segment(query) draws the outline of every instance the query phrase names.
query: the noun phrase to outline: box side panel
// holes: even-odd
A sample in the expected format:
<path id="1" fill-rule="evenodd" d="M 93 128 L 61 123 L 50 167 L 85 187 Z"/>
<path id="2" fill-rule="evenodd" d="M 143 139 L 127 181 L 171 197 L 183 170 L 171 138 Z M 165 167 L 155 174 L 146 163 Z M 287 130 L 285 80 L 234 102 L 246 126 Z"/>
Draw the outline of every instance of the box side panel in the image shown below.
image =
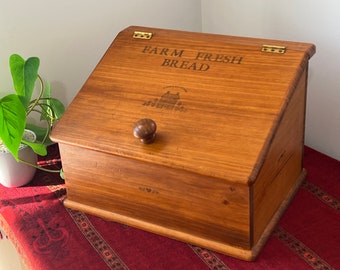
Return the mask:
<path id="1" fill-rule="evenodd" d="M 110 219 L 184 241 L 191 242 L 192 238 L 203 239 L 197 245 L 206 246 L 206 241 L 215 242 L 215 246 L 228 245 L 244 249 L 250 249 L 249 216 L 249 187 L 230 183 L 223 180 L 205 177 L 195 174 L 176 170 L 152 164 L 148 164 L 112 155 L 68 145 L 61 144 L 60 148 L 66 180 L 67 194 L 67 204 L 71 206 L 82 205 L 81 210 L 86 210 L 87 206 L 98 209 L 97 215 L 102 215 L 103 211 L 116 214 L 104 216 Z M 209 245 L 210 249 L 217 248 Z"/>
<path id="2" fill-rule="evenodd" d="M 284 212 L 281 206 L 288 198 L 286 197 L 295 195 L 292 189 L 298 189 L 300 183 L 303 179 L 304 172 L 302 167 L 303 155 L 304 133 L 305 113 L 306 91 L 306 81 L 307 71 L 305 70 L 300 78 L 282 117 L 278 124 L 277 129 L 271 143 L 263 165 L 253 186 L 253 242 L 255 246 L 260 239 L 265 237 L 264 232 L 268 233 L 268 223 L 271 227 L 269 231 L 271 231 L 275 225 L 271 220 L 274 216 L 278 218 L 278 211 Z"/>

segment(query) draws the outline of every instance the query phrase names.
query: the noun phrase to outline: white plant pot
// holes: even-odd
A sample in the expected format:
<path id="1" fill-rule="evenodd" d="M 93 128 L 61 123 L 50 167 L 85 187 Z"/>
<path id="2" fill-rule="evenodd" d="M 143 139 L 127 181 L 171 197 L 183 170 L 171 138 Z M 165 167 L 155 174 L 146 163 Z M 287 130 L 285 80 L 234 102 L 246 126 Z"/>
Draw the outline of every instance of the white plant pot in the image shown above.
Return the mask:
<path id="1" fill-rule="evenodd" d="M 17 162 L 10 152 L 5 148 L 2 147 L 0 150 L 0 184 L 6 187 L 17 187 L 25 185 L 29 183 L 32 179 L 37 169 L 21 162 Z M 21 144 L 19 152 L 19 158 L 30 163 L 36 164 L 37 160 L 37 156 L 31 148 L 26 145 Z M 33 132 L 29 130 L 25 130 L 24 139 L 31 141 L 36 141 L 36 136 Z"/>

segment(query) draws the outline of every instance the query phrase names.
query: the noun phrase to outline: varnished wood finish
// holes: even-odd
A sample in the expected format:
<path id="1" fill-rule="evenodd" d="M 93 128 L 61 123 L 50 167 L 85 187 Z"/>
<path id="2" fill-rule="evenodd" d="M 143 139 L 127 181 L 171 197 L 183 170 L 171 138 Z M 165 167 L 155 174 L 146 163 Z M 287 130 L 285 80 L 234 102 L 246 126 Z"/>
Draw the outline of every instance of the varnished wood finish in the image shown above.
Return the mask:
<path id="1" fill-rule="evenodd" d="M 118 35 L 61 120 L 53 131 L 52 138 L 59 143 L 67 185 L 67 198 L 65 205 L 167 236 L 199 245 L 246 260 L 254 260 L 304 177 L 302 158 L 308 59 L 316 52 L 314 45 L 303 43 L 257 39 L 137 27 L 129 27 Z M 147 118 L 157 123 L 157 136 L 151 144 L 144 144 L 134 137 L 144 130 L 134 131 L 136 121 Z M 284 54 L 261 52 L 263 43 L 287 47 Z M 153 32 L 150 40 L 132 38 L 134 31 Z"/>
<path id="2" fill-rule="evenodd" d="M 287 102 L 285 106 L 283 115 L 278 119 L 278 123 L 275 127 L 274 136 L 266 153 L 264 154 L 265 160 L 253 186 L 253 198 L 250 200 L 254 203 L 253 208 L 253 213 L 254 223 L 252 227 L 254 230 L 254 242 L 257 242 L 272 217 L 289 192 L 291 188 L 295 186 L 301 172 L 303 157 L 304 127 L 304 120 L 306 95 L 306 85 L 307 73 L 304 71 L 298 82 L 291 94 L 287 98 Z"/>
<path id="3" fill-rule="evenodd" d="M 77 158 L 63 160 L 63 167 L 68 178 L 68 196 L 67 205 L 72 205 L 72 201 L 87 205 L 95 205 L 100 202 L 102 210 L 110 211 L 127 217 L 124 223 L 135 225 L 129 223 L 130 218 L 151 224 L 156 224 L 168 229 L 179 230 L 186 234 L 203 239 L 224 243 L 229 243 L 249 250 L 249 191 L 247 186 L 231 183 L 218 179 L 202 176 L 185 170 L 181 171 L 153 164 L 146 164 L 142 162 L 95 151 L 87 151 L 77 147 L 66 145 L 61 145 L 61 152 L 67 156 L 77 156 Z M 84 167 L 87 172 L 84 176 Z M 227 229 L 230 233 L 226 234 Z"/>

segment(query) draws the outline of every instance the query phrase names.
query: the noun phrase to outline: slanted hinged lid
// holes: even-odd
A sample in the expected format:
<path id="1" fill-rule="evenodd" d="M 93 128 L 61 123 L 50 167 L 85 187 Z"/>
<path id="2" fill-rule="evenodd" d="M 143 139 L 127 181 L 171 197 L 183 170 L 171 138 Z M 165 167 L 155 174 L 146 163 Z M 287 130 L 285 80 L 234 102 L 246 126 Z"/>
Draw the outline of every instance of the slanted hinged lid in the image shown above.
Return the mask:
<path id="1" fill-rule="evenodd" d="M 195 172 L 236 182 L 246 184 L 265 151 L 286 105 L 298 80 L 315 50 L 313 44 L 245 38 L 140 27 L 130 27 L 119 33 L 54 130 L 52 137 L 57 142 L 74 145 L 142 161 Z M 152 119 L 157 127 L 157 134 L 153 143 L 143 144 L 133 136 L 135 123 L 143 118 Z"/>

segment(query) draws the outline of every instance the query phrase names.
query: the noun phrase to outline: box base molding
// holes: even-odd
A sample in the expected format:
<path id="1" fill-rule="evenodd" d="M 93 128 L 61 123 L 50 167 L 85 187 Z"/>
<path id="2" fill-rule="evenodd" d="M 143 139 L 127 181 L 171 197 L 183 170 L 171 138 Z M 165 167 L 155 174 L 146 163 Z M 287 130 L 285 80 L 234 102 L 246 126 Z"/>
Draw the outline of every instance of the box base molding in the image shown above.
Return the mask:
<path id="1" fill-rule="evenodd" d="M 89 214 L 99 216 L 105 219 L 110 220 L 130 226 L 161 235 L 184 242 L 189 243 L 222 253 L 234 257 L 247 261 L 254 261 L 266 243 L 282 215 L 297 192 L 306 176 L 306 170 L 303 169 L 291 190 L 285 200 L 281 204 L 269 223 L 259 240 L 254 247 L 246 251 L 246 249 L 215 241 L 193 235 L 145 221 L 122 215 L 71 200 L 67 198 L 64 201 L 65 207 L 82 211 Z"/>

